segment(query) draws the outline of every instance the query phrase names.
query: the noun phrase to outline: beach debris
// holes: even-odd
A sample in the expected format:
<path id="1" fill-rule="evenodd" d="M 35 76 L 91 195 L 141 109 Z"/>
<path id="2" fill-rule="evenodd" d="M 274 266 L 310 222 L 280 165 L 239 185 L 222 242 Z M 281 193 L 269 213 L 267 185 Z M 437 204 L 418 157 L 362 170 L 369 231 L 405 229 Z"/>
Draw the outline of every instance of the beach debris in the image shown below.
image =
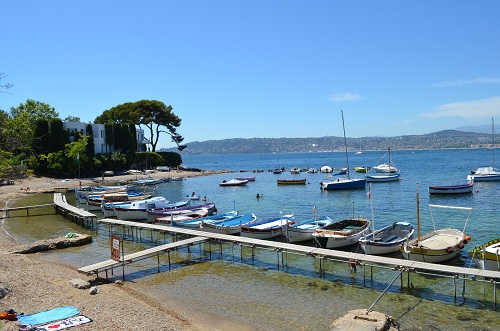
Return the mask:
<path id="1" fill-rule="evenodd" d="M 98 288 L 94 286 L 95 287 L 91 287 L 89 290 L 89 293 L 92 295 L 94 295 L 98 293 L 99 291 L 99 289 Z"/>
<path id="2" fill-rule="evenodd" d="M 80 289 L 89 289 L 91 286 L 89 282 L 81 279 L 73 279 L 69 281 L 69 282 L 71 286 Z"/>

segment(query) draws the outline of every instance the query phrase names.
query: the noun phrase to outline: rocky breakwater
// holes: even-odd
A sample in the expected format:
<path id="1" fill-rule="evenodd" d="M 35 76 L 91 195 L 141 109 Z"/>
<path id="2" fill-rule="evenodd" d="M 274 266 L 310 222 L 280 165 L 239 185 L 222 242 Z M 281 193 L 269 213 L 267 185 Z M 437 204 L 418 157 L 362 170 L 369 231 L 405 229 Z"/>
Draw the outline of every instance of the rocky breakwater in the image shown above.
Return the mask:
<path id="1" fill-rule="evenodd" d="M 8 253 L 17 254 L 24 254 L 35 253 L 48 250 L 59 249 L 84 245 L 88 244 L 92 242 L 92 238 L 90 235 L 82 234 L 70 233 L 65 236 L 52 239 L 46 239 L 37 241 L 27 244 L 17 246 L 10 249 Z"/>

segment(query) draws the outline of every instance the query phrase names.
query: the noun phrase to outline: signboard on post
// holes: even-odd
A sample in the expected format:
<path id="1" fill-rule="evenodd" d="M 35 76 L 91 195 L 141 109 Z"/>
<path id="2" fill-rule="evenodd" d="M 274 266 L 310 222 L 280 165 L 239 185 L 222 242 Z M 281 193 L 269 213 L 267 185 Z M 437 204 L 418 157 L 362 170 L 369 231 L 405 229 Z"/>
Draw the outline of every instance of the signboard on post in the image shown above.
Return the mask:
<path id="1" fill-rule="evenodd" d="M 114 260 L 119 261 L 121 257 L 121 253 L 120 249 L 121 245 L 121 240 L 120 236 L 116 235 L 111 235 L 111 258 Z"/>

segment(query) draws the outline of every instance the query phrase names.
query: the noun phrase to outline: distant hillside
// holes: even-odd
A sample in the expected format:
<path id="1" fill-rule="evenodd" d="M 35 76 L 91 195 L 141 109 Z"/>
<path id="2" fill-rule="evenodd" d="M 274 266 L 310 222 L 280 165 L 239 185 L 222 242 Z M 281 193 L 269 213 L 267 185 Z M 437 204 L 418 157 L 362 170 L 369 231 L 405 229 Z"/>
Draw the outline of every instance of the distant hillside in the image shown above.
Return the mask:
<path id="1" fill-rule="evenodd" d="M 460 131 L 469 132 L 482 133 L 491 135 L 492 131 L 492 126 L 490 125 L 481 125 L 479 126 L 465 126 L 457 128 L 456 130 Z M 495 135 L 499 132 L 500 129 L 495 127 Z"/>
<path id="2" fill-rule="evenodd" d="M 186 149 L 182 151 L 182 155 L 243 154 L 272 153 L 288 153 L 311 152 L 344 151 L 344 137 L 327 136 L 315 138 L 252 138 L 248 139 L 236 138 L 220 140 L 197 141 L 188 143 Z M 483 133 L 467 132 L 455 130 L 446 130 L 423 135 L 411 135 L 391 137 L 375 137 L 347 138 L 347 146 L 349 151 L 368 150 L 384 150 L 389 147 L 394 150 L 419 149 L 468 148 L 473 147 L 487 147 L 491 145 L 493 135 Z M 168 149 L 167 151 L 175 151 L 175 149 Z"/>

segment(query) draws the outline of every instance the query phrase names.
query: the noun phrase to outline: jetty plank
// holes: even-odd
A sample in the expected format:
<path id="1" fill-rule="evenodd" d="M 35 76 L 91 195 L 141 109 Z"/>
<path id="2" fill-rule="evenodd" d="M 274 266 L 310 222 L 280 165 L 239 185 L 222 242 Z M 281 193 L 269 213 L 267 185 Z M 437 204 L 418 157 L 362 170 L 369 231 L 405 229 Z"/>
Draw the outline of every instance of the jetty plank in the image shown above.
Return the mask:
<path id="1" fill-rule="evenodd" d="M 107 269 L 114 266 L 131 263 L 135 260 L 144 258 L 150 255 L 153 255 L 159 252 L 170 250 L 175 248 L 201 242 L 208 239 L 204 237 L 194 237 L 187 239 L 178 241 L 162 245 L 147 249 L 137 252 L 125 255 L 119 260 L 115 260 L 111 259 L 84 267 L 77 269 L 81 273 L 89 274 L 98 272 L 100 270 Z"/>

